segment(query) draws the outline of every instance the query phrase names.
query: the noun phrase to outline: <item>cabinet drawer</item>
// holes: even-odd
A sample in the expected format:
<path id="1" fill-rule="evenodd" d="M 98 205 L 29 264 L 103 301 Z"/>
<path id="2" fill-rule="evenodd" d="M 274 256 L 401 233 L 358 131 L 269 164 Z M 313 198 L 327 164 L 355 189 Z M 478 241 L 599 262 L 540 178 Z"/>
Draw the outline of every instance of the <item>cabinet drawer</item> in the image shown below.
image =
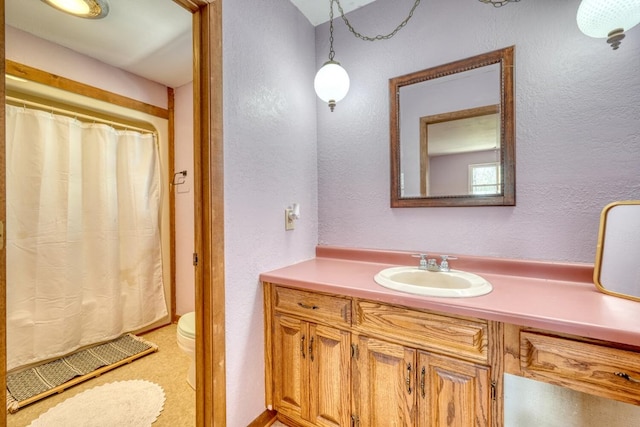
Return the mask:
<path id="1" fill-rule="evenodd" d="M 520 335 L 520 363 L 522 372 L 524 376 L 571 388 L 580 391 L 634 404 L 640 404 L 640 354 L 632 351 L 622 350 L 584 342 L 523 331 Z"/>
<path id="2" fill-rule="evenodd" d="M 282 287 L 276 287 L 274 295 L 274 305 L 276 311 L 301 316 L 315 322 L 324 322 L 330 325 L 347 327 L 351 326 L 351 300 L 347 298 L 338 297 Z"/>
<path id="3" fill-rule="evenodd" d="M 356 317 L 356 324 L 359 330 L 369 334 L 386 337 L 396 342 L 427 350 L 484 363 L 488 363 L 488 322 L 484 321 L 450 316 L 373 302 L 359 300 L 355 303 Z"/>

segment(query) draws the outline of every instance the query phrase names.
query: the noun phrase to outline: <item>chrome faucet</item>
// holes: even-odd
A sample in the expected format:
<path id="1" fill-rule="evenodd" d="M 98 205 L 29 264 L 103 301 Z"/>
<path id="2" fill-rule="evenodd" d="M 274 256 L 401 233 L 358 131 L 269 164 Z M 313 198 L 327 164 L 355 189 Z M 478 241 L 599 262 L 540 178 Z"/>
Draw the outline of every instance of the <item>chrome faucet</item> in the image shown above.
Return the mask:
<path id="1" fill-rule="evenodd" d="M 413 254 L 411 257 L 420 258 L 419 263 L 419 270 L 426 270 L 434 272 L 449 272 L 450 270 L 448 260 L 457 259 L 448 255 L 441 255 L 441 262 L 438 266 L 436 259 L 432 259 L 427 258 L 429 254 Z"/>
<path id="2" fill-rule="evenodd" d="M 439 271 L 445 272 L 449 272 L 450 270 L 448 260 L 453 259 L 453 260 L 457 259 L 456 257 L 452 257 L 447 255 L 441 255 L 441 259 L 442 259 L 439 267 Z"/>
<path id="3" fill-rule="evenodd" d="M 422 254 L 413 254 L 412 257 L 416 258 L 420 258 L 419 263 L 419 269 L 422 270 L 427 270 L 428 266 L 427 258 L 428 254 L 424 254 L 420 253 Z"/>
<path id="4" fill-rule="evenodd" d="M 440 270 L 440 268 L 437 263 L 435 259 L 428 259 L 427 262 L 427 270 L 430 271 L 435 272 L 439 272 Z"/>

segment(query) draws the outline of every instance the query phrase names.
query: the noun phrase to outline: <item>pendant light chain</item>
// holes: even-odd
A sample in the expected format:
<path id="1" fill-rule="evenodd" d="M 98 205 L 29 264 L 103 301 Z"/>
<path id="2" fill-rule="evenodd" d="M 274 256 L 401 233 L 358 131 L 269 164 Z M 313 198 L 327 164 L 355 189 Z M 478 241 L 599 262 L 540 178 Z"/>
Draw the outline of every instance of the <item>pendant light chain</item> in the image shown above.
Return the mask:
<path id="1" fill-rule="evenodd" d="M 521 0 L 478 0 L 481 2 L 487 4 L 492 4 L 495 8 L 501 7 L 509 3 L 515 2 L 519 2 Z"/>
<path id="2" fill-rule="evenodd" d="M 334 27 L 333 26 L 333 1 L 335 0 L 330 0 L 330 36 L 329 40 L 330 42 L 329 61 L 333 61 L 335 54 L 335 52 L 333 46 L 334 37 L 333 34 Z"/>
<path id="3" fill-rule="evenodd" d="M 390 39 L 392 37 L 401 29 L 406 25 L 413 15 L 414 11 L 420 3 L 421 0 L 415 0 L 415 2 L 407 17 L 390 33 L 386 35 L 377 35 L 374 37 L 364 36 L 355 30 L 349 22 L 345 15 L 342 7 L 339 0 L 330 0 L 332 5 L 334 1 L 337 3 L 341 16 L 346 25 L 354 36 L 366 41 L 374 41 Z M 332 22 L 333 12 L 333 7 L 331 5 L 331 23 Z M 329 30 L 332 31 L 332 23 Z"/>

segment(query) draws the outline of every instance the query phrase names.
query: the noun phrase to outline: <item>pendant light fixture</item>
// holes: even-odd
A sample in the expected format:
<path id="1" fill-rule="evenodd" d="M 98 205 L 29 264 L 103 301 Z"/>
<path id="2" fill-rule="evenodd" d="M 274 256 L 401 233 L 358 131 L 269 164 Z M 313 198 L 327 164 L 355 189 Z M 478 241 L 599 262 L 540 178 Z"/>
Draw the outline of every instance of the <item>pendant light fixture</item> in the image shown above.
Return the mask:
<path id="1" fill-rule="evenodd" d="M 109 8 L 107 0 L 41 0 L 45 3 L 61 11 L 79 17 L 91 19 L 100 19 L 106 17 L 109 12 Z"/>
<path id="2" fill-rule="evenodd" d="M 596 38 L 606 38 L 613 50 L 617 50 L 622 40 L 625 36 L 624 33 L 640 23 L 640 0 L 582 0 L 581 4 L 579 5 L 576 18 L 578 27 L 585 35 Z"/>
<path id="3" fill-rule="evenodd" d="M 345 69 L 341 67 L 340 63 L 334 60 L 335 53 L 333 47 L 333 4 L 334 0 L 330 0 L 330 42 L 329 59 L 318 71 L 314 80 L 314 88 L 318 97 L 328 104 L 329 108 L 333 112 L 337 102 L 343 99 L 348 92 L 350 84 L 349 76 Z"/>
<path id="4" fill-rule="evenodd" d="M 343 99 L 346 95 L 349 89 L 350 81 L 348 74 L 340 64 L 340 63 L 334 60 L 335 52 L 333 46 L 333 2 L 337 4 L 341 16 L 346 25 L 354 36 L 366 41 L 376 41 L 388 39 L 392 37 L 403 27 L 407 24 L 421 0 L 416 0 L 407 18 L 390 33 L 386 35 L 378 35 L 374 37 L 364 36 L 356 31 L 349 22 L 345 15 L 339 0 L 329 0 L 330 8 L 330 35 L 329 40 L 330 44 L 329 55 L 329 60 L 323 64 L 317 73 L 314 80 L 314 86 L 317 96 L 329 105 L 330 110 L 333 112 L 337 102 Z"/>
<path id="5" fill-rule="evenodd" d="M 501 7 L 509 3 L 518 2 L 521 0 L 479 0 L 481 3 L 490 4 L 494 6 L 495 7 Z"/>

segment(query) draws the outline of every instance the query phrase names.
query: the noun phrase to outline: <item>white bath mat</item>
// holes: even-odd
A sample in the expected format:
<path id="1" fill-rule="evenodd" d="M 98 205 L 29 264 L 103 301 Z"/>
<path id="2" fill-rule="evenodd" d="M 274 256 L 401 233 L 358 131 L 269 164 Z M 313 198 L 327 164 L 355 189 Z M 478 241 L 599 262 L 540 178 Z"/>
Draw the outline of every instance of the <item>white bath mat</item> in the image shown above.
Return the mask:
<path id="1" fill-rule="evenodd" d="M 129 380 L 110 383 L 95 387 L 66 400 L 44 413 L 31 423 L 29 427 L 49 427 L 54 426 L 77 427 L 144 427 L 151 426 L 161 413 L 165 400 L 165 395 L 162 387 L 152 382 L 141 380 Z"/>

